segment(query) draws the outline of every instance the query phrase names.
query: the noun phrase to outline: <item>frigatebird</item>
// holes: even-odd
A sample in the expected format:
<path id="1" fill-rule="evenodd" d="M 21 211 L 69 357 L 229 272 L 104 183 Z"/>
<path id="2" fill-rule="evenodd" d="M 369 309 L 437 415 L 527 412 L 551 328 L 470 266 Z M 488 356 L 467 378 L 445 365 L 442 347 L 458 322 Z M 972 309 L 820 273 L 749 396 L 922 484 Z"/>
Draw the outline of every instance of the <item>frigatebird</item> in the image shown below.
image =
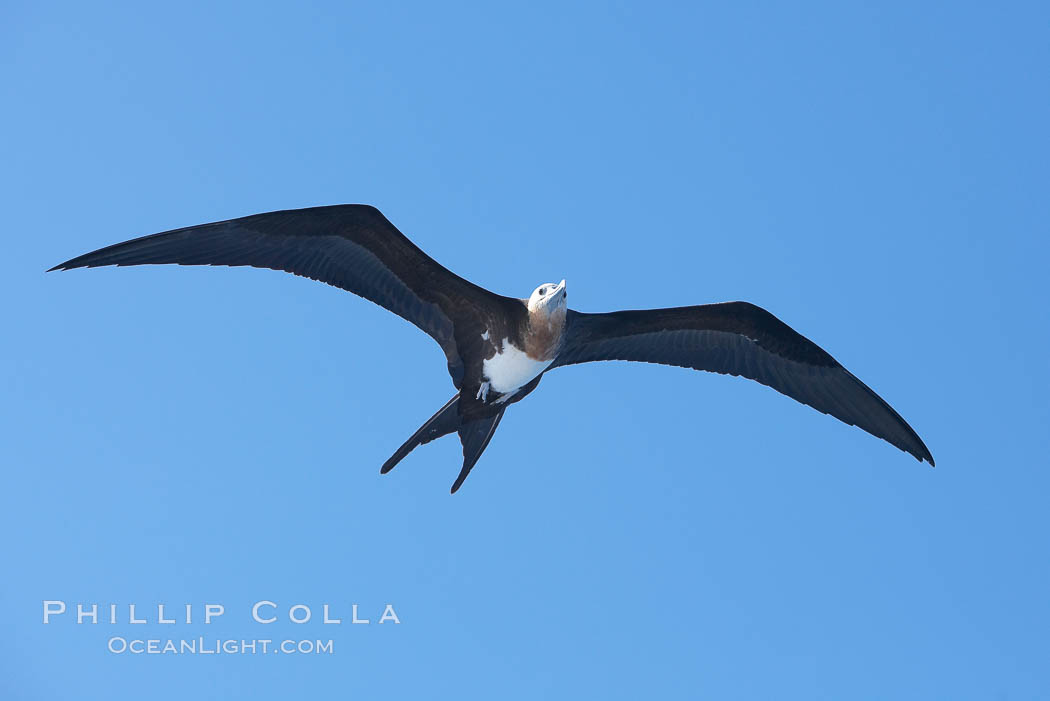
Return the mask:
<path id="1" fill-rule="evenodd" d="M 558 367 L 592 361 L 619 360 L 658 363 L 745 377 L 763 384 L 850 425 L 854 425 L 933 465 L 933 457 L 917 434 L 894 409 L 821 348 L 760 307 L 741 301 L 671 308 L 583 314 L 567 307 L 566 281 L 542 284 L 526 299 L 501 296 L 457 276 L 426 255 L 371 205 L 350 204 L 271 212 L 168 231 L 109 246 L 62 263 L 50 270 L 152 264 L 246 266 L 282 270 L 339 287 L 387 308 L 432 336 L 444 352 L 456 394 L 416 431 L 380 468 L 384 475 L 416 447 L 456 431 L 462 444 L 463 466 L 450 491 L 455 494 L 484 451 L 508 407 L 534 391 L 545 372 Z"/>

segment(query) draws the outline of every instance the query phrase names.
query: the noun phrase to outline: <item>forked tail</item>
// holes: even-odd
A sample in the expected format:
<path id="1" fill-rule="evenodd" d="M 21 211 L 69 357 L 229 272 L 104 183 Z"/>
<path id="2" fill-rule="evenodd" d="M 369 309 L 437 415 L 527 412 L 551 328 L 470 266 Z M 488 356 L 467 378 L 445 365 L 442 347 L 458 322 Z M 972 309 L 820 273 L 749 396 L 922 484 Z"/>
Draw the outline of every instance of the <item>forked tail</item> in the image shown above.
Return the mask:
<path id="1" fill-rule="evenodd" d="M 457 431 L 463 448 L 464 461 L 460 472 L 451 489 L 451 493 L 456 493 L 488 445 L 503 415 L 503 410 L 493 416 L 480 419 L 464 424 L 459 414 L 459 394 L 457 393 L 410 437 L 381 467 L 381 474 L 388 473 L 416 447 Z"/>

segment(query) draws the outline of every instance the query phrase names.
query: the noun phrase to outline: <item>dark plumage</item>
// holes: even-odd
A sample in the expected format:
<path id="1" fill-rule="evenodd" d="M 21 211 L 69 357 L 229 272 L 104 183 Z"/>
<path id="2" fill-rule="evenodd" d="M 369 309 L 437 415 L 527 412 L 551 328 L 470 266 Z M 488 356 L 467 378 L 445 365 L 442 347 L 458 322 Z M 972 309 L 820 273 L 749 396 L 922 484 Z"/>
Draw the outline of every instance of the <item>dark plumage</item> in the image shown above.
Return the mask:
<path id="1" fill-rule="evenodd" d="M 752 379 L 885 440 L 919 459 L 934 463 L 931 453 L 907 423 L 883 400 L 824 351 L 765 310 L 744 302 L 593 314 L 566 309 L 565 283 L 541 285 L 528 300 L 500 296 L 460 278 L 431 259 L 398 231 L 377 209 L 364 205 L 341 205 L 267 213 L 165 232 L 110 246 L 55 266 L 52 270 L 113 265 L 169 264 L 245 266 L 282 270 L 331 284 L 371 300 L 406 319 L 433 337 L 443 350 L 457 394 L 426 423 L 381 467 L 385 474 L 417 446 L 456 431 L 463 445 L 464 463 L 452 490 L 456 492 L 490 441 L 507 407 L 531 393 L 547 369 L 600 359 L 651 362 L 743 376 Z"/>

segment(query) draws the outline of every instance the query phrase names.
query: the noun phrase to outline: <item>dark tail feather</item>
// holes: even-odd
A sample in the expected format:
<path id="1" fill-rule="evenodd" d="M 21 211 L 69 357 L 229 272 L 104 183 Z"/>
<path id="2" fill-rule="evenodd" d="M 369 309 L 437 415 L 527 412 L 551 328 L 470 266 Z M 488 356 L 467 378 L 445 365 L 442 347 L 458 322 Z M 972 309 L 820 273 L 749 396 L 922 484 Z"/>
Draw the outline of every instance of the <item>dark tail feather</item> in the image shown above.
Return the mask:
<path id="1" fill-rule="evenodd" d="M 460 473 L 450 490 L 453 494 L 458 490 L 488 445 L 505 412 L 501 411 L 495 416 L 474 421 L 459 428 L 458 432 L 463 448 L 464 462 Z"/>
<path id="2" fill-rule="evenodd" d="M 459 394 L 457 393 L 410 437 L 381 467 L 381 474 L 385 474 L 391 470 L 416 447 L 456 431 L 460 425 L 460 418 L 458 414 L 458 406 Z"/>

